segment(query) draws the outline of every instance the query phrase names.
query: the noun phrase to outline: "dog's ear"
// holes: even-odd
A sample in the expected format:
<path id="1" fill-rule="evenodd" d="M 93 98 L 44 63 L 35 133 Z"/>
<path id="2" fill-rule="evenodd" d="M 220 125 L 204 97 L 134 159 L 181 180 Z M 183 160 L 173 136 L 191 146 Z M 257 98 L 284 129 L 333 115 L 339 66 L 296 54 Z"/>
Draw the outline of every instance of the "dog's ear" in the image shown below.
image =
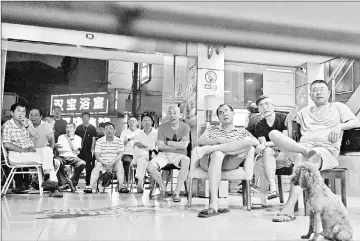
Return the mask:
<path id="1" fill-rule="evenodd" d="M 309 173 L 310 170 L 308 169 L 310 168 L 307 164 L 303 163 L 295 167 L 294 173 L 291 179 L 291 181 L 295 186 L 300 185 L 303 189 L 307 189 L 308 187 L 308 182 L 310 174 Z"/>

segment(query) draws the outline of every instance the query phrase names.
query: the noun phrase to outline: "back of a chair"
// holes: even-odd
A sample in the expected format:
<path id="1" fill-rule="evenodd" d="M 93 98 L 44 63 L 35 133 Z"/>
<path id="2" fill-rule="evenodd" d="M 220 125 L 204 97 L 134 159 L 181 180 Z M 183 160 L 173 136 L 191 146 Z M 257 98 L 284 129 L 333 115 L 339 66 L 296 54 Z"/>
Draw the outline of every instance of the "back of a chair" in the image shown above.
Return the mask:
<path id="1" fill-rule="evenodd" d="M 1 147 L 4 158 L 5 164 L 9 167 L 11 167 L 10 162 L 9 164 L 8 153 L 3 143 L 1 143 Z"/>

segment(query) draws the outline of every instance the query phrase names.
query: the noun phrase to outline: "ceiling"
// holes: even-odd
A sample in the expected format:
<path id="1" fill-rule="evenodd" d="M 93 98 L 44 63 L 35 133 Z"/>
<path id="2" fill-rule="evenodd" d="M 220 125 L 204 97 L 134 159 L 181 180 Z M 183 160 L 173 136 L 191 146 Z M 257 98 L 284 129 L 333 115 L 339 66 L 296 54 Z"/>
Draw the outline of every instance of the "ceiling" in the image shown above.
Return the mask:
<path id="1" fill-rule="evenodd" d="M 311 55 L 336 56 L 355 58 L 360 58 L 360 16 L 357 11 L 360 7 L 360 2 L 283 2 L 142 2 L 23 2 L 13 2 L 7 1 L 2 3 L 2 22 L 8 23 L 109 34 L 160 40 L 168 42 L 177 41 L 184 43 L 209 43 L 246 48 L 261 49 L 302 53 Z"/>

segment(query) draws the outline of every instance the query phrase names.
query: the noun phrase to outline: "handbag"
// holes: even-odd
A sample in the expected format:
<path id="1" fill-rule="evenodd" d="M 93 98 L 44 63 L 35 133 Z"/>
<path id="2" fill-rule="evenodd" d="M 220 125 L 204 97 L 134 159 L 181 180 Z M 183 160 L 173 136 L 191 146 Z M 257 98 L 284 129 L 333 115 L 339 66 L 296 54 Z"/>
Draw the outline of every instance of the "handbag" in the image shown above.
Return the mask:
<path id="1" fill-rule="evenodd" d="M 346 130 L 344 131 L 341 145 L 341 149 L 340 149 L 342 153 L 351 152 L 360 152 L 360 128 L 356 128 L 354 129 Z"/>

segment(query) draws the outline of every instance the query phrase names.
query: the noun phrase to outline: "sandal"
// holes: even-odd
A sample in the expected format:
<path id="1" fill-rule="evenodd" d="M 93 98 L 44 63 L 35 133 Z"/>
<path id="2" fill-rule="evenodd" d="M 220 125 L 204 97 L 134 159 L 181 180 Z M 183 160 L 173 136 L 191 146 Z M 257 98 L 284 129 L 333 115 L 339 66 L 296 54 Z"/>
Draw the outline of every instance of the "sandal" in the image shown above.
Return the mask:
<path id="1" fill-rule="evenodd" d="M 123 187 L 124 188 L 120 188 L 119 193 L 129 193 L 129 190 L 127 188 Z"/>
<path id="2" fill-rule="evenodd" d="M 257 210 L 261 209 L 265 209 L 269 207 L 268 206 L 260 203 L 254 203 L 251 205 L 251 209 Z"/>
<path id="3" fill-rule="evenodd" d="M 227 213 L 231 211 L 230 210 L 229 208 L 218 208 L 218 213 L 221 214 Z"/>
<path id="4" fill-rule="evenodd" d="M 207 218 L 219 215 L 219 211 L 218 213 L 214 208 L 207 208 L 209 209 L 205 209 L 201 211 L 198 215 L 198 217 L 205 218 Z"/>
<path id="5" fill-rule="evenodd" d="M 279 197 L 279 195 L 277 191 L 275 191 L 271 193 L 267 198 L 267 200 L 269 200 L 274 199 Z"/>
<path id="6" fill-rule="evenodd" d="M 296 218 L 297 217 L 286 214 L 282 214 L 278 213 L 272 220 L 274 222 L 287 222 L 294 221 Z"/>

